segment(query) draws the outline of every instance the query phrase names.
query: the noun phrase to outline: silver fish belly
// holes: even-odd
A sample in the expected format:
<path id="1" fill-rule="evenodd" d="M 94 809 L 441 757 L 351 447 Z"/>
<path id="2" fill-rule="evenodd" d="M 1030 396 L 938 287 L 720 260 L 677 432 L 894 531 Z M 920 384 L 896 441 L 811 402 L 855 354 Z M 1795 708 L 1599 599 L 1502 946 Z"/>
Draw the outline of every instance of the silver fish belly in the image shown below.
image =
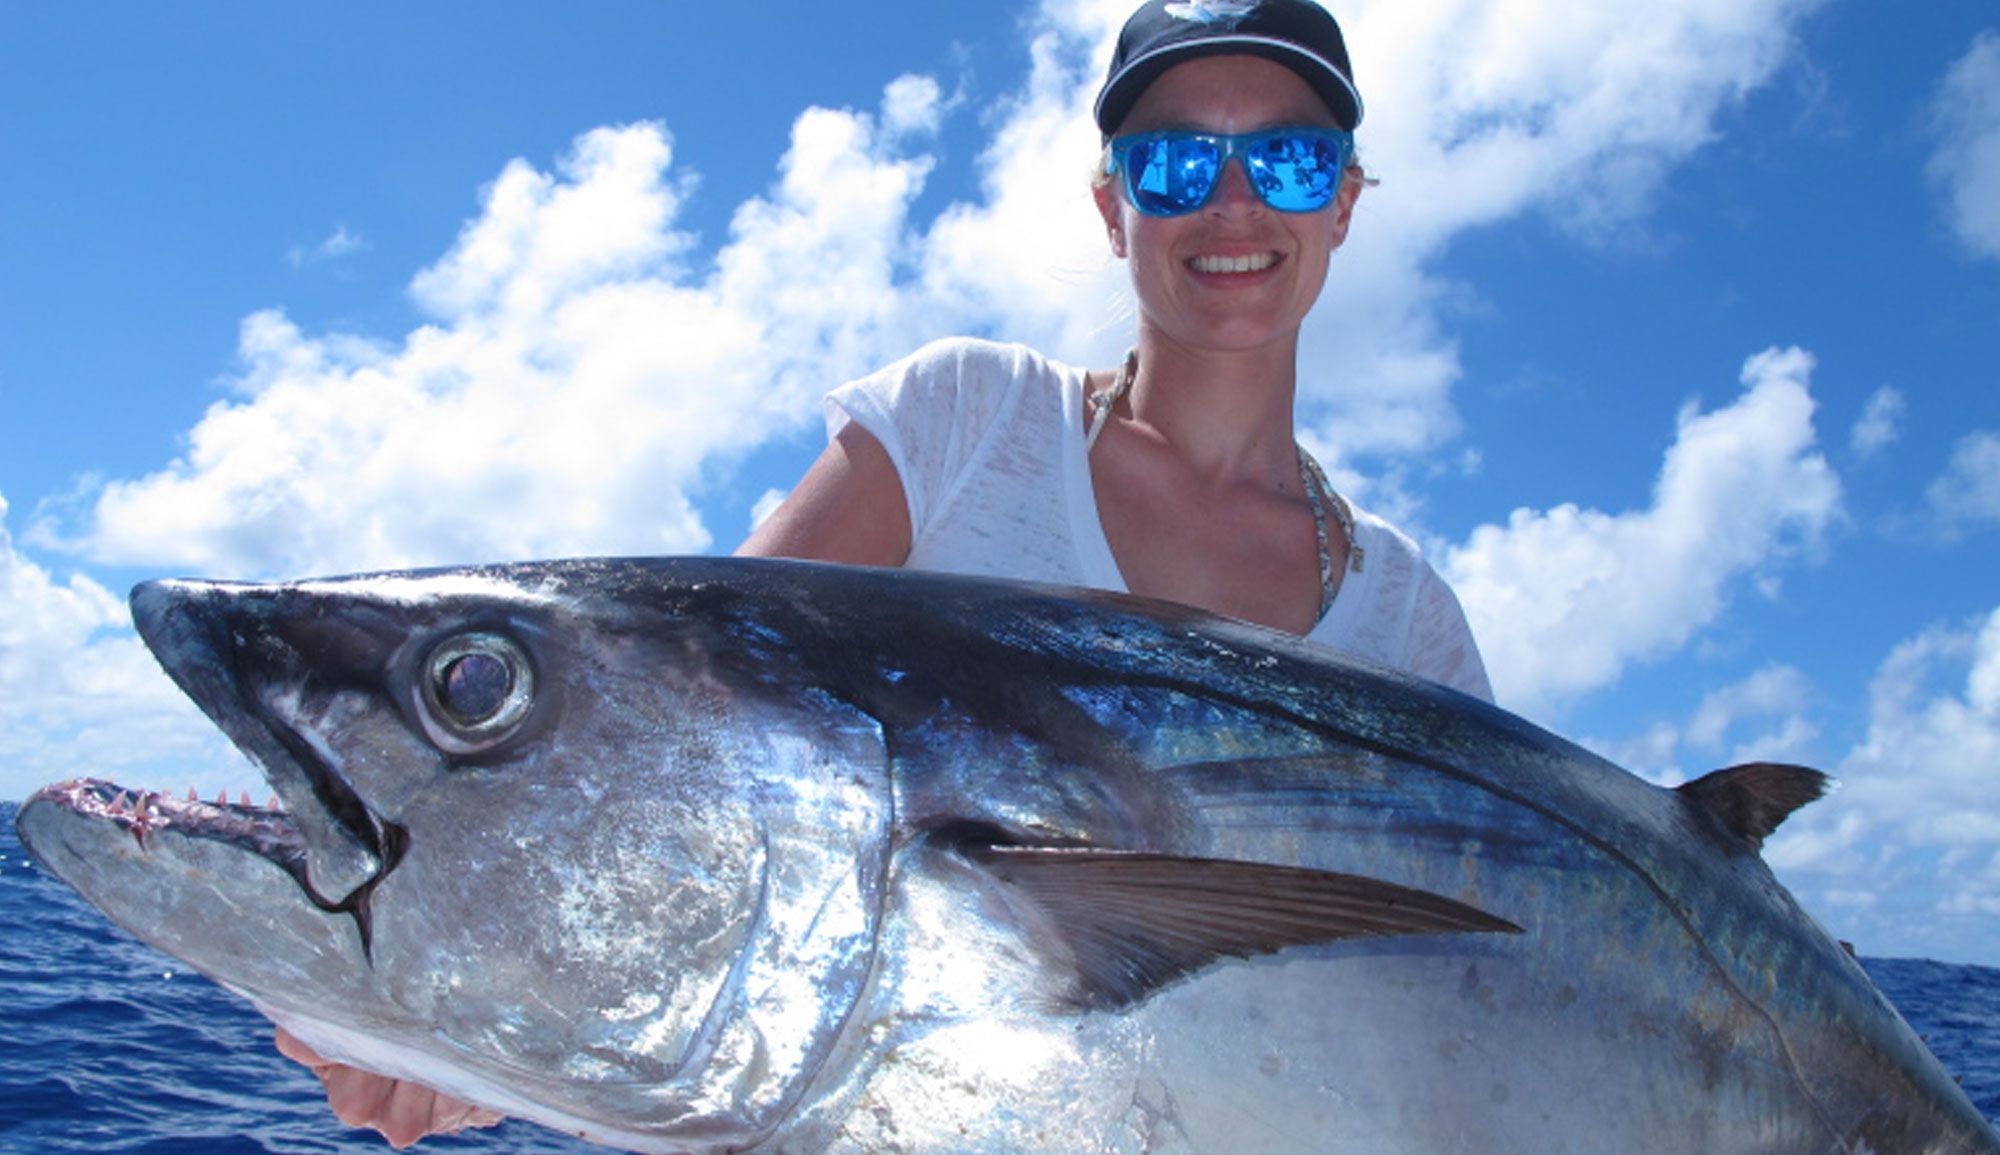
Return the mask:
<path id="1" fill-rule="evenodd" d="M 235 990 L 326 1055 L 628 1150 L 659 1152 L 1327 1152 L 2000 1153 L 2000 1139 L 1846 953 L 1797 904 L 1757 856 L 1762 839 L 1825 786 L 1812 770 L 1757 763 L 1663 790 L 1491 706 L 1240 623 L 1115 595 L 914 573 L 744 559 L 600 559 L 382 574 L 283 584 L 151 583 L 134 591 L 134 621 L 170 675 L 265 772 L 282 806 L 210 805 L 85 780 L 48 787 L 21 808 L 19 833 L 36 859 L 130 932 Z"/>

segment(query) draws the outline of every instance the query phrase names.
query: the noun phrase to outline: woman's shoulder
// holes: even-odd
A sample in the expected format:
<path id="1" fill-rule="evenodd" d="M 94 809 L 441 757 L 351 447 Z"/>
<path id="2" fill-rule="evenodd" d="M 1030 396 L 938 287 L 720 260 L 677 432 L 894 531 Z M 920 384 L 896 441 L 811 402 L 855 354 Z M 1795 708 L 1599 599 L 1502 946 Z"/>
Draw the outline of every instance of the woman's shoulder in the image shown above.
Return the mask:
<path id="1" fill-rule="evenodd" d="M 1386 518 L 1349 501 L 1348 505 L 1354 522 L 1355 543 L 1364 550 L 1364 565 L 1383 564 L 1410 571 L 1429 568 L 1421 548 L 1414 538 Z"/>
<path id="2" fill-rule="evenodd" d="M 1462 607 L 1450 585 L 1426 558 L 1415 539 L 1385 518 L 1354 507 L 1356 543 L 1362 547 L 1376 604 L 1371 608 L 1392 637 L 1381 640 L 1391 664 L 1489 701 L 1493 698 L 1490 682 Z"/>
<path id="3" fill-rule="evenodd" d="M 920 347 L 897 364 L 914 365 L 949 365 L 961 370 L 990 368 L 1017 372 L 1024 369 L 1060 369 L 1065 367 L 1026 344 L 966 336 L 951 336 L 933 340 Z"/>
<path id="4" fill-rule="evenodd" d="M 1425 605 L 1436 600 L 1440 592 L 1450 598 L 1449 586 L 1430 563 L 1416 539 L 1386 518 L 1349 502 L 1354 527 L 1352 547 L 1359 552 L 1350 561 L 1362 580 L 1354 582 L 1356 595 L 1367 604 L 1367 615 L 1378 619 L 1378 625 L 1387 622 L 1409 623 L 1413 614 L 1423 614 Z"/>
<path id="5" fill-rule="evenodd" d="M 1025 345 L 972 337 L 949 337 L 929 342 L 901 359 L 842 388 L 847 391 L 857 390 L 903 396 L 914 394 L 949 403 L 964 397 L 997 399 L 1021 382 L 1039 379 L 1060 379 L 1068 368 Z"/>
<path id="6" fill-rule="evenodd" d="M 931 341 L 897 362 L 831 392 L 829 404 L 853 417 L 871 411 L 894 418 L 899 424 L 944 424 L 963 429 L 987 428 L 996 421 L 1022 418 L 1023 402 L 1030 413 L 1061 409 L 1062 382 L 1082 376 L 1026 345 L 969 337 L 954 337 Z"/>

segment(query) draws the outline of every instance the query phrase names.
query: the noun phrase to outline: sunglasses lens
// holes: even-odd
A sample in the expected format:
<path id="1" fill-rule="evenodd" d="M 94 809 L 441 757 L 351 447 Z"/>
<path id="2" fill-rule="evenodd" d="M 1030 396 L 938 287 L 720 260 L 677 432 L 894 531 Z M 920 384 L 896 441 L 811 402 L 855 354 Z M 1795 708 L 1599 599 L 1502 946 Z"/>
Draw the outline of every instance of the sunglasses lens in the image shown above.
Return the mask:
<path id="1" fill-rule="evenodd" d="M 1325 207 L 1334 197 L 1345 167 L 1344 149 L 1337 139 L 1320 134 L 1296 133 L 1273 133 L 1255 142 L 1245 152 L 1245 168 L 1253 186 L 1267 205 L 1284 212 L 1312 212 Z"/>
<path id="2" fill-rule="evenodd" d="M 1325 208 L 1337 192 L 1351 148 L 1347 135 L 1308 129 L 1280 129 L 1235 138 L 1172 132 L 1129 138 L 1117 145 L 1117 162 L 1123 169 L 1128 200 L 1143 214 L 1165 217 L 1184 215 L 1200 209 L 1213 193 L 1228 157 L 1239 156 L 1252 187 L 1267 205 L 1284 212 L 1310 212 Z"/>
<path id="3" fill-rule="evenodd" d="M 1132 145 L 1124 159 L 1127 193 L 1132 204 L 1143 213 L 1156 216 L 1176 216 L 1193 212 L 1205 203 L 1213 189 L 1220 166 L 1220 151 L 1216 143 L 1205 138 L 1164 136 L 1140 140 Z"/>

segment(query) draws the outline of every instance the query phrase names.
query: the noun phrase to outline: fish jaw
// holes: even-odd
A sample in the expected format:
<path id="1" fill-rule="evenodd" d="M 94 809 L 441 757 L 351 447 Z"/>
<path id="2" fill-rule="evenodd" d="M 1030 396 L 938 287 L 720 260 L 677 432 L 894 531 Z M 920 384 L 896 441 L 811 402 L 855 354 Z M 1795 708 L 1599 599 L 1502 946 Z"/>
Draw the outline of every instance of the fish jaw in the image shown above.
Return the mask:
<path id="1" fill-rule="evenodd" d="M 797 1106 L 868 983 L 888 852 L 887 760 L 878 727 L 840 703 L 761 683 L 775 656 L 732 657 L 771 643 L 746 621 L 742 637 L 698 614 L 685 629 L 661 602 L 697 594 L 672 565 L 601 583 L 592 567 L 557 563 L 259 586 L 159 582 L 135 592 L 135 619 L 168 673 L 263 770 L 291 812 L 267 855 L 228 837 L 195 838 L 193 815 L 146 796 L 147 832 L 113 809 L 117 788 L 93 783 L 49 791 L 21 814 L 24 842 L 113 920 L 246 997 L 326 1055 L 574 1131 L 605 1134 L 634 1149 L 738 1148 L 762 1140 Z M 470 637 L 506 637 L 534 667 L 534 703 L 519 731 L 484 749 L 440 733 L 420 685 L 428 660 Z M 242 934 L 212 951 L 207 927 L 226 910 Z"/>
<path id="2" fill-rule="evenodd" d="M 270 957 L 274 964 L 267 980 L 276 985 L 308 983 L 337 997 L 353 993 L 352 977 L 366 967 L 354 935 L 346 925 L 307 900 L 298 880 L 304 870 L 303 839 L 295 823 L 280 809 L 185 801 L 86 778 L 42 788 L 23 804 L 16 816 L 17 834 L 37 861 L 73 887 L 134 935 L 171 955 L 197 964 L 248 952 Z M 254 918 L 236 917 L 245 910 L 255 910 Z"/>

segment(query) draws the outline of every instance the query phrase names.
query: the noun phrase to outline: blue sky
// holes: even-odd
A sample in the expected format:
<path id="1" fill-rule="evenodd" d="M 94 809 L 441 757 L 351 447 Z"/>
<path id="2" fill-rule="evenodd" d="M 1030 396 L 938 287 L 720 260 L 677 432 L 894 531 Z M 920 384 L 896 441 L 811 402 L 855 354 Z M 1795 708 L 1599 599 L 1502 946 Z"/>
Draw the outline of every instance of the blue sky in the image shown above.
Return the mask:
<path id="1" fill-rule="evenodd" d="M 149 665 L 122 613 L 124 588 L 159 573 L 265 578 L 510 556 L 727 551 L 820 447 L 819 393 L 932 337 L 958 331 L 1026 341 L 1064 359 L 1109 365 L 1130 338 L 1130 304 L 1089 209 L 1087 106 L 1125 0 L 1031 3 L 186 6 L 89 2 L 0 7 L 0 446 L 0 798 L 79 772 L 211 789 L 256 781 Z M 1410 528 L 1462 594 L 1505 703 L 1661 782 L 1757 756 L 1808 762 L 1839 775 L 1843 789 L 1795 818 L 1766 854 L 1822 921 L 1867 952 L 2000 962 L 2000 17 L 1982 0 L 1888 7 L 1845 0 L 1607 0 L 1586 9 L 1463 0 L 1341 3 L 1368 111 L 1361 152 L 1377 176 L 1306 335 L 1301 424 L 1345 491 Z"/>

